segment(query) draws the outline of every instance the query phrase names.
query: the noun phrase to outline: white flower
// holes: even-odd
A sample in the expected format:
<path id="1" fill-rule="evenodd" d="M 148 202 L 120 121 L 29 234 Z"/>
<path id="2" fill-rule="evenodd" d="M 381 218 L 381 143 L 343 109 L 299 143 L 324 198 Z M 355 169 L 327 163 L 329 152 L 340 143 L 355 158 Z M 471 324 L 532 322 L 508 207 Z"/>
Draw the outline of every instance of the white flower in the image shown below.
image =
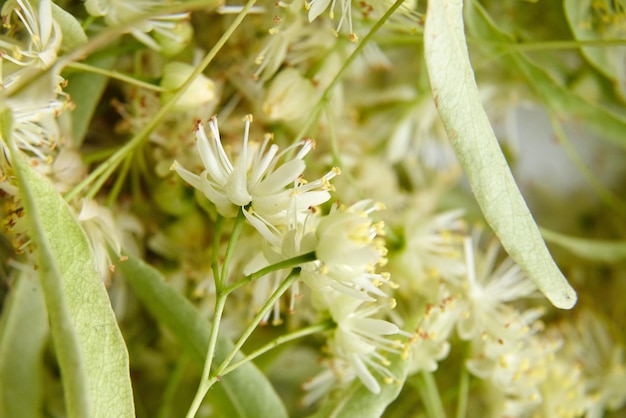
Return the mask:
<path id="1" fill-rule="evenodd" d="M 118 254 L 121 252 L 122 234 L 116 223 L 110 210 L 103 206 L 92 200 L 83 200 L 82 207 L 77 219 L 85 232 L 90 242 L 94 255 L 97 271 L 104 280 L 108 279 L 110 267 L 112 265 L 109 253 L 109 248 Z"/>
<path id="2" fill-rule="evenodd" d="M 595 418 L 603 416 L 606 410 L 617 410 L 626 404 L 626 362 L 624 358 L 624 344 L 617 341 L 609 331 L 608 324 L 604 323 L 601 318 L 587 311 L 583 311 L 574 324 L 565 323 L 560 331 L 565 341 L 563 355 L 579 366 L 582 370 L 586 392 L 593 401 L 588 404 L 587 416 Z"/>
<path id="3" fill-rule="evenodd" d="M 502 400 L 494 416 L 530 416 L 529 412 L 534 410 L 542 401 L 541 386 L 547 377 L 555 355 L 560 348 L 562 341 L 557 338 L 544 338 L 540 333 L 543 329 L 543 323 L 538 320 L 542 313 L 541 309 L 534 309 L 521 312 L 511 309 L 508 315 L 501 315 L 496 318 L 500 324 L 497 331 L 494 325 L 491 333 L 485 333 L 476 337 L 472 342 L 472 356 L 466 363 L 467 369 L 478 378 L 489 381 L 501 392 Z"/>
<path id="4" fill-rule="evenodd" d="M 341 373 L 345 376 L 356 376 L 373 393 L 379 393 L 381 388 L 373 372 L 381 375 L 386 383 L 391 383 L 397 379 L 389 369 L 390 361 L 385 355 L 390 353 L 398 355 L 402 354 L 405 344 L 397 339 L 389 339 L 390 335 L 407 335 L 394 324 L 382 319 L 373 318 L 381 309 L 381 305 L 372 305 L 345 295 L 336 295 L 330 297 L 328 301 L 331 317 L 338 325 L 328 343 L 329 352 L 343 364 L 345 368 L 352 370 Z"/>
<path id="5" fill-rule="evenodd" d="M 381 237 L 383 230 L 383 222 L 374 222 L 369 215 L 381 206 L 365 200 L 348 207 L 334 207 L 330 213 L 320 219 L 314 227 L 314 237 L 309 237 L 314 243 L 308 245 L 314 247 L 317 260 L 303 266 L 301 273 L 302 280 L 315 291 L 322 292 L 336 291 L 360 300 L 375 300 L 373 296 L 387 296 L 379 287 L 386 283 L 393 285 L 389 280 L 389 275 L 384 273 L 376 273 L 376 267 L 385 265 L 387 250 Z"/>
<path id="6" fill-rule="evenodd" d="M 189 13 L 178 13 L 158 16 L 144 20 L 132 26 L 129 31 L 134 37 L 147 46 L 158 51 L 162 49 L 158 41 L 166 41 L 168 48 L 172 49 L 172 43 L 186 44 L 191 38 L 189 31 L 181 29 L 181 25 L 188 25 Z M 91 16 L 104 17 L 107 24 L 112 27 L 119 26 L 148 14 L 154 13 L 161 6 L 166 6 L 169 2 L 157 0 L 135 0 L 131 1 L 121 0 L 87 0 L 84 5 Z M 154 39 L 147 34 L 154 31 Z"/>
<path id="7" fill-rule="evenodd" d="M 466 268 L 462 250 L 462 242 L 466 228 L 465 222 L 462 218 L 463 210 L 454 210 L 442 213 L 434 213 L 440 197 L 438 193 L 420 193 L 417 197 L 412 199 L 401 215 L 404 246 L 401 251 L 394 254 L 390 264 L 393 264 L 395 277 L 405 291 L 422 293 L 428 300 L 434 302 L 438 288 L 437 284 L 438 280 L 452 281 L 466 273 Z"/>
<path id="8" fill-rule="evenodd" d="M 26 73 L 43 69 L 50 67 L 55 60 L 62 41 L 61 29 L 53 18 L 50 0 L 40 0 L 36 11 L 28 0 L 9 0 L 3 5 L 1 13 L 3 26 L 9 28 L 8 33 L 0 37 L 0 55 L 1 59 L 0 86 L 6 88 L 10 86 Z M 17 18 L 17 22 L 13 19 L 14 14 Z M 28 35 L 22 37 L 22 33 Z M 12 36 L 17 33 L 20 36 Z"/>
<path id="9" fill-rule="evenodd" d="M 456 305 L 456 301 L 445 289 L 443 285 L 440 285 L 438 299 L 436 304 L 428 304 L 424 311 L 424 315 L 415 331 L 415 335 L 409 347 L 409 351 L 411 362 L 410 373 L 416 373 L 421 371 L 434 372 L 438 367 L 438 362 L 446 358 L 450 350 L 450 345 L 449 341 L 450 335 L 460 315 L 459 309 Z"/>
<path id="10" fill-rule="evenodd" d="M 527 278 L 523 272 L 510 258 L 506 259 L 494 269 L 495 262 L 500 248 L 497 242 L 493 240 L 485 254 L 475 252 L 474 247 L 477 243 L 478 238 L 473 239 L 468 236 L 464 241 L 467 269 L 467 282 L 460 284 L 464 291 L 464 311 L 463 316 L 459 321 L 457 329 L 461 338 L 466 339 L 471 339 L 484 332 L 493 332 L 493 327 L 498 327 L 501 319 L 510 308 L 505 304 L 524 298 L 532 296 L 536 291 L 536 286 Z"/>
<path id="11" fill-rule="evenodd" d="M 324 12 L 330 5 L 329 18 L 334 20 L 334 11 L 337 1 L 338 0 L 311 0 L 304 5 L 308 10 L 308 16 L 309 22 L 311 22 Z M 338 33 L 344 22 L 347 21 L 349 34 L 349 39 L 355 43 L 358 39 L 357 35 L 353 32 L 352 15 L 352 0 L 340 0 L 340 8 L 341 16 L 337 25 L 336 30 Z"/>
<path id="12" fill-rule="evenodd" d="M 335 169 L 320 179 L 313 182 L 306 182 L 302 177 L 305 166 L 303 159 L 313 147 L 313 140 L 304 140 L 280 152 L 277 144 L 270 144 L 272 136 L 266 135 L 262 144 L 249 141 L 249 131 L 253 116 L 249 115 L 245 117 L 245 129 L 242 147 L 236 158 L 231 159 L 222 145 L 217 119 L 213 116 L 208 122 L 210 134 L 210 140 L 202 123 L 198 123 L 196 130 L 197 150 L 203 164 L 204 169 L 199 176 L 182 167 L 175 161 L 172 167 L 186 182 L 202 192 L 216 207 L 219 214 L 226 217 L 234 217 L 240 208 L 244 208 L 244 214 L 249 222 L 268 240 L 275 245 L 280 245 L 282 234 L 276 231 L 276 225 L 285 225 L 293 221 L 295 216 L 306 216 L 310 207 L 318 206 L 329 199 L 332 187 L 328 181 L 339 172 Z M 281 161 L 294 147 L 299 149 L 294 157 L 285 161 Z"/>

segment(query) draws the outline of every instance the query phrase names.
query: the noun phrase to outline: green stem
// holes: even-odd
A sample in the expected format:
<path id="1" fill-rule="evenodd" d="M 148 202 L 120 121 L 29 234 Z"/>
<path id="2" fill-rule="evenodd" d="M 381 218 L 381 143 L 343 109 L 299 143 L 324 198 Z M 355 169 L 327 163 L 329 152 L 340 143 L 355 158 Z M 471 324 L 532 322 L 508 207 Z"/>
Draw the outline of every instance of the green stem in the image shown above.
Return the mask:
<path id="1" fill-rule="evenodd" d="M 82 63 L 74 62 L 68 64 L 66 68 L 71 68 L 91 73 L 99 74 L 109 78 L 116 79 L 134 86 L 157 92 L 165 92 L 170 90 L 157 85 L 139 80 L 133 77 L 114 71 Z"/>
<path id="2" fill-rule="evenodd" d="M 224 369 L 221 374 L 222 377 L 226 375 L 242 365 L 255 359 L 265 353 L 281 345 L 295 340 L 301 338 L 328 330 L 334 328 L 335 324 L 331 319 L 322 323 L 304 328 L 294 332 L 278 337 L 264 346 L 253 352 L 247 355 L 239 361 L 233 363 Z"/>
<path id="3" fill-rule="evenodd" d="M 459 385 L 458 401 L 457 405 L 456 418 L 464 418 L 467 416 L 467 412 L 469 395 L 469 388 L 470 376 L 466 367 L 464 365 L 461 370 L 461 373 Z"/>
<path id="4" fill-rule="evenodd" d="M 445 412 L 434 376 L 431 372 L 421 372 L 416 377 L 415 382 L 420 394 L 428 415 L 431 418 L 445 418 L 446 416 Z"/>
<path id="5" fill-rule="evenodd" d="M 209 378 L 219 332 L 219 328 L 225 305 L 228 294 L 220 295 L 218 292 L 215 306 L 214 313 L 206 356 L 201 379 L 199 386 L 186 417 L 191 418 L 195 417 L 203 400 L 213 383 Z"/>
<path id="6" fill-rule="evenodd" d="M 225 219 L 222 215 L 218 215 L 215 225 L 214 230 L 213 244 L 212 248 L 211 263 L 211 267 L 213 275 L 214 283 L 217 290 L 218 288 L 220 275 L 219 270 L 219 252 L 223 227 Z M 228 291 L 223 293 L 228 294 Z"/>
<path id="7" fill-rule="evenodd" d="M 132 162 L 132 158 L 128 157 L 130 158 L 125 159 L 120 172 L 116 179 L 115 183 L 112 188 L 106 200 L 107 206 L 112 207 L 117 199 L 126 179 L 129 170 Z"/>
<path id="8" fill-rule="evenodd" d="M 296 268 L 291 271 L 290 273 L 267 301 L 258 313 L 254 317 L 250 324 L 244 331 L 231 352 L 218 367 L 215 371 L 213 376 L 207 383 L 207 390 L 216 382 L 222 378 L 222 372 L 228 367 L 239 351 L 254 331 L 265 316 L 272 308 L 277 301 L 291 286 L 299 277 L 300 269 Z"/>
<path id="9" fill-rule="evenodd" d="M 242 230 L 243 226 L 245 223 L 244 208 L 240 208 L 237 216 L 228 242 L 223 264 L 220 273 L 218 282 L 216 285 L 216 293 L 222 293 L 223 287 L 227 280 L 230 264 L 237 242 Z M 223 293 L 227 295 L 229 293 Z"/>
<path id="10" fill-rule="evenodd" d="M 228 294 L 240 287 L 272 272 L 297 266 L 307 262 L 314 261 L 316 258 L 315 252 L 310 252 L 281 261 L 265 267 L 244 277 L 231 285 L 223 289 L 223 293 Z"/>
<path id="11" fill-rule="evenodd" d="M 357 57 L 368 42 L 373 38 L 376 33 L 396 10 L 401 6 L 404 0 L 396 0 L 393 4 L 377 22 L 373 25 L 371 29 L 361 42 L 358 43 L 355 49 L 346 60 L 333 79 L 324 90 L 318 102 L 305 123 L 296 136 L 294 143 L 304 137 L 309 128 L 316 119 L 324 106 L 330 99 L 332 91 L 336 85 L 341 79 L 346 70 Z"/>

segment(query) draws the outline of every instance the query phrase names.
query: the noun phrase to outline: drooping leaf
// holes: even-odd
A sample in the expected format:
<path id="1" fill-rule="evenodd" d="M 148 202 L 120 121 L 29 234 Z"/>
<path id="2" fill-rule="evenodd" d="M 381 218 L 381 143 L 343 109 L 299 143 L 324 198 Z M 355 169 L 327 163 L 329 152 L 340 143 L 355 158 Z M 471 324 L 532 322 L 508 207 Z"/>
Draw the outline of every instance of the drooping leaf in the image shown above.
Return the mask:
<path id="1" fill-rule="evenodd" d="M 210 324 L 200 316 L 198 312 L 190 302 L 165 282 L 160 272 L 140 260 L 131 257 L 118 263 L 117 268 L 123 275 L 139 299 L 158 322 L 175 336 L 181 345 L 189 350 L 192 359 L 201 367 L 204 362 L 209 340 Z M 238 417 L 254 418 L 259 417 L 287 417 L 286 409 L 269 381 L 264 374 L 251 363 L 247 363 L 223 377 L 217 385 L 226 392 L 229 402 L 229 410 L 234 411 Z M 218 338 L 213 364 L 219 364 L 232 350 L 234 344 L 223 338 Z"/>
<path id="2" fill-rule="evenodd" d="M 0 321 L 0 416 L 5 417 L 37 418 L 41 416 L 41 409 L 43 397 L 41 379 L 43 371 L 43 350 L 48 337 L 49 329 L 45 305 L 37 274 L 34 270 L 30 275 L 25 271 L 19 274 L 9 294 L 2 312 L 2 317 Z"/>
<path id="3" fill-rule="evenodd" d="M 435 102 L 451 143 L 467 176 L 475 196 L 487 221 L 501 241 L 505 249 L 556 307 L 567 309 L 573 307 L 576 301 L 576 294 L 556 265 L 547 249 L 536 224 L 515 182 L 482 105 L 469 59 L 463 24 L 463 2 L 458 0 L 429 1 L 424 37 L 426 61 Z"/>
<path id="4" fill-rule="evenodd" d="M 626 242 L 622 241 L 598 240 L 575 237 L 562 234 L 543 228 L 542 227 L 541 232 L 546 241 L 559 246 L 573 254 L 579 257 L 592 261 L 607 263 L 615 263 L 621 261 L 626 260 Z"/>
<path id="5" fill-rule="evenodd" d="M 69 207 L 47 179 L 24 162 L 22 156 L 12 143 L 10 136 L 10 113 L 6 110 L 2 115 L 2 139 L 10 145 L 11 162 L 15 171 L 21 199 L 36 257 L 38 270 L 63 381 L 68 416 L 80 418 L 87 417 L 134 417 L 133 397 L 129 374 L 128 355 L 104 286 L 96 271 L 92 251 L 84 232 L 77 222 Z"/>

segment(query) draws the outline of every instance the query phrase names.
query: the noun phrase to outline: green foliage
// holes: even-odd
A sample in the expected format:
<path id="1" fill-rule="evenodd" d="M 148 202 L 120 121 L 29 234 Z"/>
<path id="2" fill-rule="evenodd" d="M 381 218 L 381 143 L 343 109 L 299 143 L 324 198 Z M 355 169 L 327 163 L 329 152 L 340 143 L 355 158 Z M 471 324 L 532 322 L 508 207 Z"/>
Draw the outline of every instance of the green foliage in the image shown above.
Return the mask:
<path id="1" fill-rule="evenodd" d="M 96 272 L 91 248 L 84 233 L 70 209 L 53 187 L 50 182 L 22 161 L 19 153 L 12 147 L 13 162 L 31 238 L 36 246 L 39 274 L 50 322 L 51 330 L 66 392 L 66 403 L 69 417 L 134 417 L 133 398 L 128 365 L 128 354 L 112 310 L 108 296 L 100 277 Z M 2 138 L 11 144 L 11 139 L 4 129 Z M 5 113 L 3 126 L 7 126 Z"/>
<path id="2" fill-rule="evenodd" d="M 168 329 L 188 352 L 199 367 L 203 364 L 209 341 L 210 323 L 203 319 L 189 301 L 168 285 L 158 271 L 140 260 L 132 258 L 119 262 L 117 266 L 137 296 L 160 325 Z M 251 363 L 247 363 L 222 378 L 218 384 L 224 391 L 228 399 L 228 408 L 238 416 L 252 418 L 262 416 L 281 418 L 287 416 L 285 407 L 264 374 Z M 219 364 L 232 350 L 234 344 L 222 337 L 217 342 L 214 364 Z"/>

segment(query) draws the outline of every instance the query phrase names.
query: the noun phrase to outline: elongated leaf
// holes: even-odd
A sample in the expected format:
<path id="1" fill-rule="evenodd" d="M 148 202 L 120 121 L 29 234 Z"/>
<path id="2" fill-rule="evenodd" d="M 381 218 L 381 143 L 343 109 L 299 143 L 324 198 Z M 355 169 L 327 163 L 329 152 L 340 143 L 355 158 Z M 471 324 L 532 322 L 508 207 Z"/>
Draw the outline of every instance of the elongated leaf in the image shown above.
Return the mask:
<path id="1" fill-rule="evenodd" d="M 11 146 L 11 162 L 16 174 L 21 198 L 37 257 L 38 269 L 64 385 L 67 410 L 70 417 L 134 417 L 134 406 L 128 366 L 128 355 L 104 286 L 96 271 L 91 248 L 83 231 L 77 223 L 68 206 L 49 181 L 25 163 L 10 139 L 10 113 L 6 110 L 2 115 L 2 136 Z"/>
<path id="2" fill-rule="evenodd" d="M 549 242 L 557 245 L 577 256 L 588 260 L 606 263 L 615 263 L 621 261 L 626 260 L 626 241 L 620 241 L 598 240 L 575 237 L 562 234 L 542 228 L 541 231 L 544 238 Z"/>
<path id="3" fill-rule="evenodd" d="M 458 0 L 429 1 L 424 38 L 426 60 L 434 98 L 451 143 L 468 177 L 469 182 L 487 221 L 499 238 L 507 251 L 552 303 L 557 307 L 565 309 L 573 307 L 576 301 L 576 294 L 556 265 L 548 251 L 535 222 L 515 182 L 482 106 L 468 54 L 463 25 L 463 1 Z"/>
<path id="4" fill-rule="evenodd" d="M 75 144 L 77 147 L 84 141 L 87 130 L 91 122 L 97 106 L 101 98 L 108 81 L 107 77 L 99 74 L 84 72 L 77 72 L 67 75 L 68 84 L 66 91 L 71 97 L 76 107 L 72 112 L 72 131 Z M 112 55 L 101 55 L 95 54 L 87 59 L 85 63 L 99 68 L 108 69 L 112 68 L 116 61 L 116 57 Z"/>
<path id="5" fill-rule="evenodd" d="M 117 268 L 123 275 L 138 297 L 152 315 L 179 340 L 180 344 L 187 348 L 198 365 L 203 366 L 209 340 L 210 324 L 202 318 L 191 303 L 166 283 L 160 272 L 142 261 L 131 257 L 125 261 L 118 263 Z M 264 374 L 250 362 L 230 373 L 220 380 L 219 385 L 226 393 L 230 402 L 230 410 L 236 411 L 237 416 L 250 418 L 265 417 L 279 418 L 288 416 L 285 407 Z M 218 338 L 214 364 L 219 364 L 232 350 L 234 344 L 223 338 Z"/>
<path id="6" fill-rule="evenodd" d="M 49 332 L 47 316 L 42 291 L 39 285 L 37 273 L 33 271 L 31 275 L 23 271 L 18 277 L 8 296 L 0 323 L 0 417 L 37 418 L 41 416 L 41 409 L 42 391 L 41 378 L 43 371 L 43 351 Z"/>
<path id="7" fill-rule="evenodd" d="M 375 394 L 371 392 L 357 379 L 342 395 L 324 403 L 316 413 L 309 418 L 324 418 L 337 417 L 350 418 L 354 417 L 365 418 L 369 417 L 374 418 L 380 417 L 388 406 L 396 399 L 402 388 L 408 371 L 409 361 L 397 356 L 391 362 L 389 369 L 398 380 L 389 384 L 381 384 L 381 393 Z"/>

